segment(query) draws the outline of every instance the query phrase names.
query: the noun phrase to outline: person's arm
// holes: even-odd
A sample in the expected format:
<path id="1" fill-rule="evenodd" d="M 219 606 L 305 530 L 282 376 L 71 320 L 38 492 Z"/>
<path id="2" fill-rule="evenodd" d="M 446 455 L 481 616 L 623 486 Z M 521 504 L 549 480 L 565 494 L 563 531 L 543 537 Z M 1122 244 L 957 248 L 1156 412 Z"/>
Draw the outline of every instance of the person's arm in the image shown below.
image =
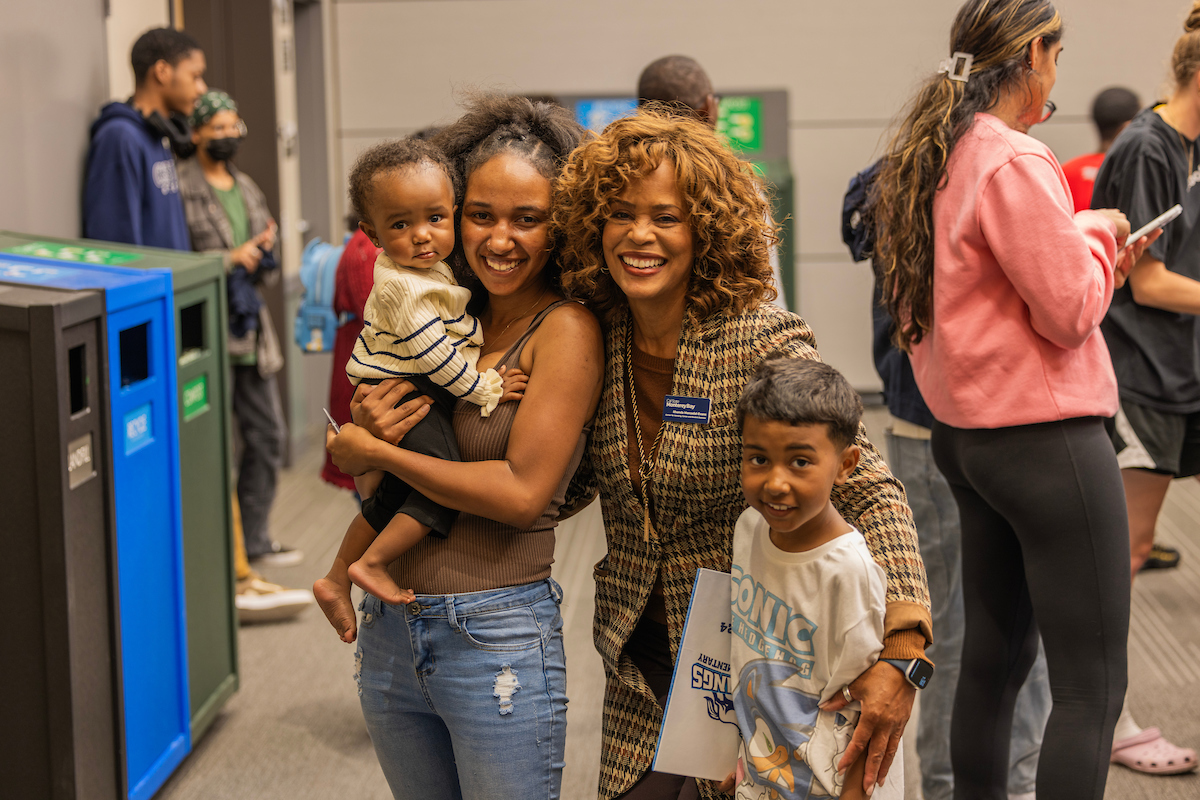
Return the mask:
<path id="1" fill-rule="evenodd" d="M 388 348 L 404 356 L 396 362 L 396 371 L 424 372 L 434 384 L 443 387 L 453 395 L 481 407 L 483 417 L 493 412 L 502 395 L 502 380 L 494 369 L 476 370 L 453 343 L 458 337 L 448 332 L 443 321 L 442 299 L 437 296 L 443 287 L 417 287 L 417 279 L 406 276 L 398 276 L 375 287 L 376 296 L 371 309 L 380 318 L 369 320 L 376 336 L 395 336 L 399 341 Z M 476 343 L 482 341 L 482 336 L 477 334 Z"/>
<path id="2" fill-rule="evenodd" d="M 994 257 L 1028 309 L 1030 324 L 1038 334 L 1062 348 L 1077 349 L 1092 336 L 1107 312 L 1116 283 L 1114 267 L 1117 260 L 1118 226 L 1112 218 L 1094 211 L 1075 212 L 1054 163 L 1041 155 L 1025 154 L 1012 159 L 997 170 L 980 195 L 978 210 L 979 227 Z"/>
<path id="3" fill-rule="evenodd" d="M 340 434 L 327 436 L 327 445 L 337 466 L 348 472 L 381 469 L 391 472 L 434 502 L 522 529 L 528 527 L 543 513 L 557 489 L 575 451 L 581 431 L 596 409 L 602 381 L 603 347 L 598 322 L 581 306 L 569 303 L 549 315 L 526 347 L 532 358 L 528 386 L 514 419 L 505 460 L 473 462 L 444 461 L 391 446 L 354 423 L 343 427 Z M 386 413 L 386 401 L 373 407 Z M 395 418 L 399 415 L 383 413 L 379 419 Z"/>
<path id="4" fill-rule="evenodd" d="M 1164 263 L 1147 252 L 1138 261 L 1130 273 L 1128 280 L 1134 301 L 1140 305 L 1183 314 L 1200 315 L 1200 282 L 1167 269 Z"/>
<path id="5" fill-rule="evenodd" d="M 119 123 L 110 123 L 110 127 L 102 132 L 95 141 L 88 163 L 84 202 L 84 235 L 90 238 L 136 245 L 145 243 L 141 228 L 142 216 L 141 205 L 147 179 L 142 168 L 141 153 L 125 131 L 120 130 Z"/>

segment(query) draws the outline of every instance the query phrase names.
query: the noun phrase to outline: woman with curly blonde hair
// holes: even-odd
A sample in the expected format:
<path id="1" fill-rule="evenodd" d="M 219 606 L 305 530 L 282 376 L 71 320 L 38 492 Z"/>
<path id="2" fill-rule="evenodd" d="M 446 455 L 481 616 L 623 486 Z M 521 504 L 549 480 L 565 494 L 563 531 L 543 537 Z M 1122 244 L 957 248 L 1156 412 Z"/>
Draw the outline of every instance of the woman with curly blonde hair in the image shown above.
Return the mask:
<path id="1" fill-rule="evenodd" d="M 652 110 L 612 123 L 600 137 L 576 149 L 557 183 L 553 203 L 554 226 L 561 243 L 562 282 L 567 293 L 586 300 L 602 319 L 606 353 L 604 388 L 581 477 L 600 488 L 609 554 L 596 568 L 595 642 L 605 666 L 606 681 L 600 797 L 687 797 L 697 789 L 684 779 L 649 770 L 697 567 L 729 571 L 734 524 L 746 506 L 740 482 L 741 437 L 734 410 L 743 387 L 757 366 L 771 353 L 818 360 L 813 334 L 799 318 L 766 302 L 774 296 L 767 249 L 775 237 L 758 177 L 707 128 L 694 120 Z M 884 659 L 920 659 L 930 635 L 928 595 L 915 532 L 901 489 L 860 429 L 861 464 L 832 497 L 841 514 L 861 530 L 889 579 Z M 878 663 L 848 687 L 865 711 L 843 763 L 848 766 L 870 745 L 864 787 L 886 776 L 915 694 L 899 670 Z M 708 410 L 697 415 L 664 413 L 686 405 Z M 716 796 L 717 786 L 701 780 L 700 795 Z"/>

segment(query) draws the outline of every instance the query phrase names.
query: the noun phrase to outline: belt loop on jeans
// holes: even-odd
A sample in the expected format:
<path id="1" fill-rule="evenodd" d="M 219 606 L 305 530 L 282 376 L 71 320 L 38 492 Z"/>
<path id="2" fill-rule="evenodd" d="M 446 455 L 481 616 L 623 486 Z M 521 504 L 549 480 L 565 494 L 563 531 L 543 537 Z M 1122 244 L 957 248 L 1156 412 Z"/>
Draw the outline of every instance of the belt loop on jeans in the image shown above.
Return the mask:
<path id="1" fill-rule="evenodd" d="M 552 597 L 557 605 L 561 605 L 563 598 L 563 591 L 560 585 L 552 578 L 547 578 L 546 581 Z"/>
<path id="2" fill-rule="evenodd" d="M 444 600 L 447 611 L 447 620 L 449 627 L 453 630 L 457 631 L 461 628 L 458 623 L 455 611 L 455 599 L 453 595 L 445 595 Z"/>

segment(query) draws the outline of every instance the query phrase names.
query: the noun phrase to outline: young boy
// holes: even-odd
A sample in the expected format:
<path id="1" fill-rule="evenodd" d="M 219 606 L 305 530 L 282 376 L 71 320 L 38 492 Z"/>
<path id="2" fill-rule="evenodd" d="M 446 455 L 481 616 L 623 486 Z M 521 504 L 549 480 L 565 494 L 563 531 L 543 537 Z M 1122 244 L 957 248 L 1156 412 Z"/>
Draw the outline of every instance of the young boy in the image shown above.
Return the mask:
<path id="1" fill-rule="evenodd" d="M 861 708 L 857 702 L 836 713 L 819 709 L 876 661 L 882 649 L 886 576 L 870 555 L 862 535 L 841 517 L 829 499 L 832 487 L 845 482 L 857 466 L 861 450 L 854 444 L 862 412 L 861 400 L 839 372 L 822 362 L 780 357 L 764 363 L 746 387 L 736 409 L 743 436 L 742 483 L 748 507 L 735 527 L 732 572 L 732 600 L 734 703 L 743 744 L 737 772 L 736 797 L 758 799 L 827 797 L 861 798 L 865 754 L 844 775 L 836 768 L 849 742 Z M 884 788 L 903 794 L 903 771 L 894 767 Z M 880 791 L 875 798 L 891 795 L 893 791 Z"/>
<path id="2" fill-rule="evenodd" d="M 427 141 L 410 138 L 380 143 L 360 155 L 350 174 L 350 198 L 362 230 L 381 251 L 374 266 L 374 285 L 365 305 L 363 329 L 346 366 L 349 382 L 376 384 L 387 378 L 406 378 L 418 388 L 410 397 L 428 394 L 436 401 L 427 416 L 403 438 L 399 446 L 442 459 L 460 460 L 451 420 L 457 398 L 476 404 L 485 417 L 502 401 L 521 398 L 526 378 L 517 369 L 502 375 L 492 369 L 477 371 L 476 366 L 484 339 L 478 321 L 464 311 L 471 292 L 458 284 L 445 261 L 455 246 L 454 223 L 457 173 L 448 158 Z M 355 482 L 365 497 L 360 514 L 351 522 L 330 572 L 314 584 L 314 596 L 343 641 L 353 642 L 356 632 L 350 589 L 351 581 L 388 604 L 411 603 L 413 592 L 400 589 L 386 570 L 389 564 L 431 532 L 445 538 L 458 513 L 428 499 L 391 474 L 373 474 Z"/>

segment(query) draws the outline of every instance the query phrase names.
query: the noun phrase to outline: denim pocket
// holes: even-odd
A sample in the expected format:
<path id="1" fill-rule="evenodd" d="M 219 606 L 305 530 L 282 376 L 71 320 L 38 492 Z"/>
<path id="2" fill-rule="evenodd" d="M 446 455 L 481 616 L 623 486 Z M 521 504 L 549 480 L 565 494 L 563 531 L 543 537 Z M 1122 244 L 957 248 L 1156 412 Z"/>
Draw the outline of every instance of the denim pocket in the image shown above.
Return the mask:
<path id="1" fill-rule="evenodd" d="M 532 609 L 527 606 L 513 609 L 478 614 L 460 618 L 460 630 L 465 639 L 478 649 L 499 652 L 512 652 L 532 649 L 540 646 L 542 639 L 542 630 Z"/>

